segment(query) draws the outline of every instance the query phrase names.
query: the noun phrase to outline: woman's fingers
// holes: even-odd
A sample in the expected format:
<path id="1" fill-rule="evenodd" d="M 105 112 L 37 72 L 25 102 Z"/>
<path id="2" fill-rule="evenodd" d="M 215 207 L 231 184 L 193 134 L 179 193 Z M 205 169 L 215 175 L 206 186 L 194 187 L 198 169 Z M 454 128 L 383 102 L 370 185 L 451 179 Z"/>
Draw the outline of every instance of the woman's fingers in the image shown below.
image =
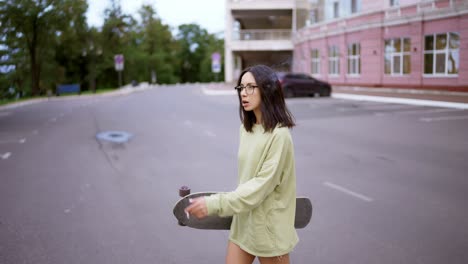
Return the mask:
<path id="1" fill-rule="evenodd" d="M 194 201 L 191 199 L 189 200 L 190 204 L 189 206 L 185 208 L 185 211 L 189 213 L 192 213 L 193 210 L 196 206 L 196 204 L 192 202 Z"/>
<path id="2" fill-rule="evenodd" d="M 199 210 L 200 205 L 198 201 L 201 198 L 197 198 L 193 199 L 189 199 L 190 205 L 184 210 L 191 214 L 193 214 Z"/>
<path id="3" fill-rule="evenodd" d="M 201 197 L 199 198 L 192 199 L 190 200 L 191 204 L 184 210 L 188 213 L 200 219 L 201 218 L 203 218 L 207 216 L 207 210 L 205 201 L 204 197 Z"/>

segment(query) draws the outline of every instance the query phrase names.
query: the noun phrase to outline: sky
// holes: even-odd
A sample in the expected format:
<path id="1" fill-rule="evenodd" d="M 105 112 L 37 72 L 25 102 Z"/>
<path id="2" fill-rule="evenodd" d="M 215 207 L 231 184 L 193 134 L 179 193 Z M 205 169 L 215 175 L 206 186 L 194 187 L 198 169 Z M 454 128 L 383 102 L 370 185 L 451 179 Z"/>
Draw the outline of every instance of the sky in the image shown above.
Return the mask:
<path id="1" fill-rule="evenodd" d="M 138 11 L 143 4 L 151 4 L 155 10 L 158 16 L 164 23 L 170 25 L 174 30 L 179 24 L 196 23 L 206 30 L 210 33 L 217 33 L 224 30 L 225 4 L 225 0 L 121 0 L 122 11 L 127 14 L 131 14 L 135 18 L 139 19 Z M 109 0 L 88 0 L 88 5 L 87 20 L 89 25 L 99 27 L 103 25 L 104 10 L 111 5 Z"/>

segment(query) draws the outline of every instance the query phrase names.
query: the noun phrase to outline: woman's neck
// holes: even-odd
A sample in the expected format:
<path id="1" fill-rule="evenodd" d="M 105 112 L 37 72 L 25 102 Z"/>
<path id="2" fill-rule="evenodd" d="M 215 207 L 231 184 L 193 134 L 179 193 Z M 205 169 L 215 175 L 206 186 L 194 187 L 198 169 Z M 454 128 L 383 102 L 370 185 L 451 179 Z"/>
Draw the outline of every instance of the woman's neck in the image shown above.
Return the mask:
<path id="1" fill-rule="evenodd" d="M 256 118 L 256 124 L 262 124 L 262 114 L 260 110 L 261 109 L 255 109 L 254 112 L 254 114 Z"/>

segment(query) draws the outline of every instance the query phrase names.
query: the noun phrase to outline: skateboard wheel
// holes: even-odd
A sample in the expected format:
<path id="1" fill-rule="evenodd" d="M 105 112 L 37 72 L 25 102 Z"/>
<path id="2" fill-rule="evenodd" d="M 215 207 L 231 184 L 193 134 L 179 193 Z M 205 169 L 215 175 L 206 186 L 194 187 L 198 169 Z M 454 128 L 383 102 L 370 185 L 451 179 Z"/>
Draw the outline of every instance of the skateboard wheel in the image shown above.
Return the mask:
<path id="1" fill-rule="evenodd" d="M 178 221 L 178 224 L 181 226 L 187 226 L 184 224 L 180 221 Z"/>
<path id="2" fill-rule="evenodd" d="M 184 197 L 190 194 L 190 190 L 191 191 L 189 187 L 185 186 L 181 186 L 183 187 L 180 187 L 179 191 L 179 195 L 180 197 Z"/>

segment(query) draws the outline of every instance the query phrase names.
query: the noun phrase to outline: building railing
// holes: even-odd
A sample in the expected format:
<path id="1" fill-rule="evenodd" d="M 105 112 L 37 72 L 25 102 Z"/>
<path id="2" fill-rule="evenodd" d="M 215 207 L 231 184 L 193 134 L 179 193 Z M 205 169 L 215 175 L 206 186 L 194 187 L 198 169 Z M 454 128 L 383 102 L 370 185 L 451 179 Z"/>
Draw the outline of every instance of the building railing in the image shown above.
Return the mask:
<path id="1" fill-rule="evenodd" d="M 252 40 L 291 40 L 292 36 L 292 31 L 290 30 L 241 30 L 239 31 L 234 31 L 233 34 L 233 40 L 241 40 L 245 41 Z"/>
<path id="2" fill-rule="evenodd" d="M 284 2 L 288 3 L 293 1 L 291 0 L 229 0 L 230 3 L 244 3 L 261 2 L 271 2 L 276 3 L 280 2 Z"/>

